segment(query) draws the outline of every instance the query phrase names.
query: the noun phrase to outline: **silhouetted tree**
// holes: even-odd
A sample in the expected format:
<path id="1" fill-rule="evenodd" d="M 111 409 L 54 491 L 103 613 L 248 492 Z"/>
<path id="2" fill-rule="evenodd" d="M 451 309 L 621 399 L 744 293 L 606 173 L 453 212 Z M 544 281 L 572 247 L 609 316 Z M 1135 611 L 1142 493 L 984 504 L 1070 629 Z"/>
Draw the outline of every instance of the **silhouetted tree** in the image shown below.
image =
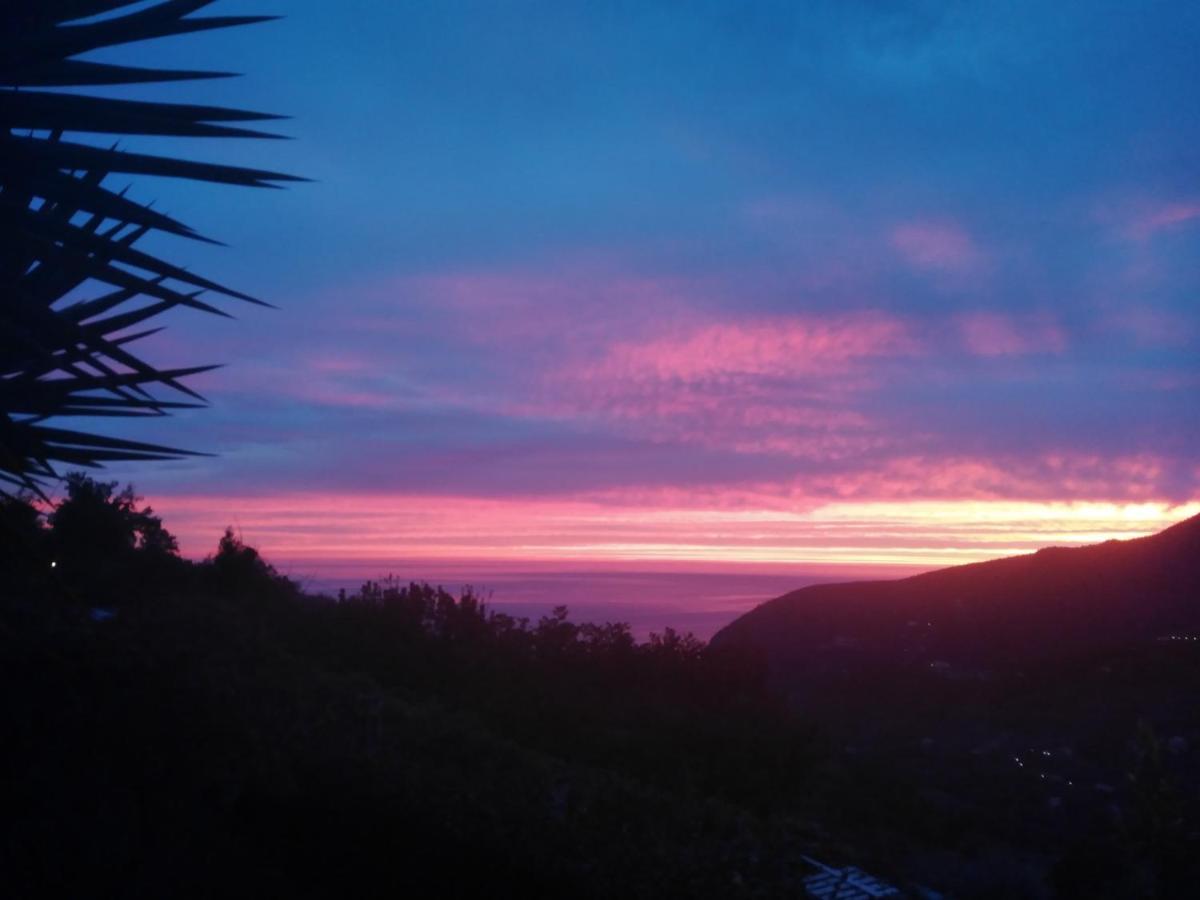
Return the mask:
<path id="1" fill-rule="evenodd" d="M 38 574 L 44 575 L 49 563 L 49 558 L 46 545 L 46 534 L 40 510 L 36 506 L 32 495 L 23 492 L 11 496 L 0 493 L 0 585 L 15 589 L 27 586 L 31 577 Z"/>
<path id="2" fill-rule="evenodd" d="M 662 633 L 654 633 L 650 634 L 649 649 L 652 654 L 671 660 L 693 661 L 699 658 L 704 648 L 705 644 L 690 633 L 681 634 L 671 627 L 666 627 Z"/>
<path id="3" fill-rule="evenodd" d="M 224 578 L 235 581 L 240 581 L 274 575 L 274 570 L 260 555 L 254 547 L 246 545 L 231 527 L 227 526 L 218 543 L 217 551 L 211 561 L 214 570 Z"/>
<path id="4" fill-rule="evenodd" d="M 151 507 L 137 507 L 140 500 L 130 483 L 118 491 L 118 481 L 106 482 L 96 480 L 82 472 L 71 472 L 64 478 L 67 496 L 56 505 L 48 518 L 55 547 L 65 553 L 81 557 L 102 555 L 121 556 L 135 550 L 153 553 L 178 554 L 177 540 L 163 527 L 161 518 L 155 515 Z"/>
<path id="5" fill-rule="evenodd" d="M 572 657 L 576 649 L 579 627 L 568 619 L 569 610 L 564 604 L 553 608 L 551 614 L 540 618 L 534 632 L 534 638 L 538 655 L 543 659 L 559 661 Z"/>
<path id="6" fill-rule="evenodd" d="M 30 493 L 22 492 L 15 495 L 0 495 L 0 525 L 6 541 L 5 548 L 18 553 L 18 545 L 22 542 L 27 543 L 39 539 L 43 532 L 41 513 L 35 505 L 35 499 Z"/>
<path id="7" fill-rule="evenodd" d="M 65 477 L 66 497 L 55 506 L 48 517 L 50 546 L 56 567 L 68 584 L 77 589 L 86 586 L 103 595 L 92 599 L 107 602 L 120 599 L 121 592 L 138 590 L 138 578 L 146 573 L 148 565 L 178 556 L 178 543 L 149 506 L 139 506 L 140 501 L 131 484 L 119 489 L 118 482 L 98 481 L 81 472 L 72 472 Z"/>
<path id="8" fill-rule="evenodd" d="M 212 587 L 224 594 L 257 601 L 260 607 L 263 603 L 299 597 L 300 591 L 296 584 L 281 574 L 261 556 L 257 549 L 245 543 L 232 527 L 227 527 L 219 541 L 216 554 L 205 560 L 205 566 L 210 574 Z"/>

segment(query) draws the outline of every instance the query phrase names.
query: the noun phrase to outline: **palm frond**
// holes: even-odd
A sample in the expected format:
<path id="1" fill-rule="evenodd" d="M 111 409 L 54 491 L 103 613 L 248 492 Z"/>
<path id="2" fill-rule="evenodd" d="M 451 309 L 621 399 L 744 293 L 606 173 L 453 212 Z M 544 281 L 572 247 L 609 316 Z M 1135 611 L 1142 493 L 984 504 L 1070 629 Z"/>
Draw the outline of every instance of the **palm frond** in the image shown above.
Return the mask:
<path id="1" fill-rule="evenodd" d="M 131 330 L 177 306 L 222 316 L 229 314 L 201 294 L 264 305 L 256 299 L 133 246 L 152 230 L 216 244 L 182 222 L 105 185 L 112 173 L 169 177 L 222 184 L 276 188 L 306 179 L 271 171 L 132 152 L 63 135 L 148 135 L 182 137 L 280 137 L 245 124 L 279 120 L 278 115 L 216 106 L 115 99 L 81 93 L 83 88 L 231 77 L 227 72 L 149 68 L 74 59 L 90 51 L 156 38 L 267 21 L 271 16 L 192 16 L 213 0 L 164 0 L 129 11 L 134 0 L 9 0 L 0 10 L 0 490 L 40 490 L 44 479 L 58 478 L 57 465 L 102 466 L 105 462 L 178 459 L 193 452 L 54 425 L 53 420 L 70 417 L 160 417 L 204 402 L 184 381 L 214 366 L 158 367 L 142 359 L 129 347 L 161 329 Z M 67 302 L 68 296 L 94 285 L 103 288 L 97 295 Z M 184 399 L 161 399 L 163 389 Z"/>

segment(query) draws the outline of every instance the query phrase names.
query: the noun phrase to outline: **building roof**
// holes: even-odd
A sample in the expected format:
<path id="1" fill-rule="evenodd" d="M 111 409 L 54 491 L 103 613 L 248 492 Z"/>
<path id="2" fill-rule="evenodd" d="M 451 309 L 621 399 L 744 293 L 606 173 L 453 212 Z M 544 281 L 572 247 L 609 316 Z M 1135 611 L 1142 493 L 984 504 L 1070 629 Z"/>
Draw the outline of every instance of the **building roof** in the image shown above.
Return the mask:
<path id="1" fill-rule="evenodd" d="M 835 868 L 805 857 L 806 860 L 820 871 L 805 878 L 804 885 L 809 896 L 823 900 L 873 900 L 873 898 L 896 897 L 900 896 L 900 891 L 895 887 L 854 867 Z"/>

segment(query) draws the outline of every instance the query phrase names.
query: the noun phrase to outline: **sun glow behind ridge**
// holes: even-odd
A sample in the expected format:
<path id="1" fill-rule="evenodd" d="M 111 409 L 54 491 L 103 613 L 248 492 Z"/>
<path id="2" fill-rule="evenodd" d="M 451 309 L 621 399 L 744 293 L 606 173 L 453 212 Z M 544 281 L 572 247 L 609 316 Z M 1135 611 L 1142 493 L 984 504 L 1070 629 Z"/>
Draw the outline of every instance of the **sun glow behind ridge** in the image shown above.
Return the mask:
<path id="1" fill-rule="evenodd" d="M 545 499 L 488 499 L 427 496 L 365 496 L 304 493 L 239 498 L 184 496 L 153 498 L 189 556 L 210 553 L 222 528 L 231 523 L 272 560 L 299 562 L 328 561 L 485 560 L 516 565 L 582 564 L 607 566 L 799 568 L 825 572 L 877 572 L 882 578 L 891 570 L 927 569 L 1029 552 L 1044 546 L 1086 544 L 1145 536 L 1200 512 L 1200 502 L 1091 503 L 984 501 L 894 502 L 844 502 L 806 505 L 802 508 L 644 507 L 614 501 Z"/>

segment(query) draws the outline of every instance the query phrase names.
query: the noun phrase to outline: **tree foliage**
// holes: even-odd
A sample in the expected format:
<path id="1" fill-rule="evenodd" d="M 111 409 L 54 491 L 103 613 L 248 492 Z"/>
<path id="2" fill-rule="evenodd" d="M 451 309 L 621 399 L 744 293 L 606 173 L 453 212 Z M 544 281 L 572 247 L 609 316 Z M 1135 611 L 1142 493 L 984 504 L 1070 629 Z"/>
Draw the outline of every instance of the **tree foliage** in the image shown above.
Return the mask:
<path id="1" fill-rule="evenodd" d="M 193 16 L 213 0 L 169 0 L 140 6 L 129 0 L 12 0 L 0 6 L 0 490 L 41 490 L 45 479 L 58 477 L 57 465 L 96 467 L 115 460 L 162 460 L 187 455 L 187 451 L 100 434 L 85 427 L 65 428 L 58 420 L 79 417 L 155 417 L 204 402 L 184 381 L 213 366 L 157 366 L 140 357 L 132 346 L 159 329 L 142 326 L 176 306 L 226 316 L 203 293 L 254 303 L 261 302 L 134 246 L 154 230 L 192 240 L 210 241 L 182 222 L 130 198 L 111 182 L 110 175 L 151 175 L 265 188 L 300 179 L 275 172 L 126 151 L 108 138 L 85 140 L 78 136 L 145 135 L 180 137 L 278 137 L 244 125 L 278 116 L 212 106 L 115 99 L 83 93 L 94 87 L 226 77 L 222 72 L 146 68 L 89 61 L 79 57 L 94 51 L 144 40 L 264 21 L 264 16 Z"/>
<path id="2" fill-rule="evenodd" d="M 132 552 L 173 555 L 178 553 L 177 541 L 163 526 L 161 520 L 150 507 L 137 507 L 140 500 L 130 484 L 118 490 L 118 482 L 104 482 L 93 479 L 81 472 L 73 472 L 64 477 L 67 495 L 48 516 L 55 548 L 64 556 L 64 561 L 86 571 L 106 560 L 124 561 Z"/>

